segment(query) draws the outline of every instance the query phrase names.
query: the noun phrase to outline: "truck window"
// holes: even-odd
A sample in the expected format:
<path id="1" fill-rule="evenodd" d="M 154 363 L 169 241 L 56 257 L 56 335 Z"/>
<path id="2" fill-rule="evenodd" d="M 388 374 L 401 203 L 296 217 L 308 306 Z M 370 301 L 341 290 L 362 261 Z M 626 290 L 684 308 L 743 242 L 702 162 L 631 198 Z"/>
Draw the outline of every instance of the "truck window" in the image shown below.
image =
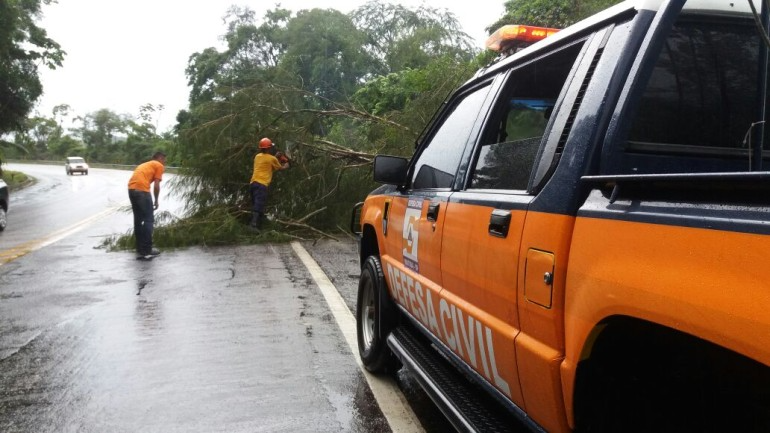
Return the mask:
<path id="1" fill-rule="evenodd" d="M 752 18 L 709 16 L 683 13 L 669 34 L 642 96 L 624 148 L 622 173 L 714 172 L 721 171 L 749 171 L 750 132 L 758 130 L 751 126 L 761 120 L 757 118 L 758 92 L 758 54 L 761 46 Z M 763 147 L 767 149 L 767 132 Z"/>
<path id="2" fill-rule="evenodd" d="M 535 159 L 554 106 L 570 71 L 580 51 L 582 44 L 576 44 L 570 47 L 515 69 L 510 75 L 503 94 L 495 108 L 490 122 L 486 127 L 471 175 L 470 188 L 487 189 L 526 190 Z"/>
<path id="3" fill-rule="evenodd" d="M 412 189 L 450 188 L 453 183 L 457 169 L 474 124 L 482 109 L 483 104 L 489 91 L 488 84 L 469 93 L 456 102 L 449 113 L 445 115 L 443 121 L 419 155 L 414 167 L 412 183 Z"/>

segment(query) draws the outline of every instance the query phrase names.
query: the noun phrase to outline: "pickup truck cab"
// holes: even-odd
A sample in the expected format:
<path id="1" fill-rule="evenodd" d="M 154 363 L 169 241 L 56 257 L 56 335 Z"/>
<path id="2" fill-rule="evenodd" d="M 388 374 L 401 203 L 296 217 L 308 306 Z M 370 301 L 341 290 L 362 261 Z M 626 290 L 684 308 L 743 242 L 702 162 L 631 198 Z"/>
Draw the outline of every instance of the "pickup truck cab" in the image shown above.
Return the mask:
<path id="1" fill-rule="evenodd" d="M 770 185 L 767 121 L 768 48 L 755 23 L 766 19 L 746 1 L 709 0 L 624 2 L 503 58 L 481 70 L 447 99 L 409 159 L 382 155 L 374 160 L 374 179 L 385 184 L 371 193 L 360 208 L 360 249 L 362 268 L 356 312 L 360 357 L 368 370 L 381 373 L 406 364 L 450 421 L 461 431 L 507 431 L 514 417 L 533 430 L 559 432 L 770 431 Z"/>

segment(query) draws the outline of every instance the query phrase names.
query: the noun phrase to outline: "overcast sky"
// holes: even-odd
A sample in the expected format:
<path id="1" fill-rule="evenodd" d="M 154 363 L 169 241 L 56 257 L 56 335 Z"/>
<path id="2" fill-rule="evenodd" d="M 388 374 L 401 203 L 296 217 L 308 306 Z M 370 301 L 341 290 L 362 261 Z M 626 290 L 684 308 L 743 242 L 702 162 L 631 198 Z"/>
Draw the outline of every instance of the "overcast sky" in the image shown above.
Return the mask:
<path id="1" fill-rule="evenodd" d="M 75 115 L 84 115 L 103 108 L 137 116 L 141 105 L 148 103 L 166 106 L 159 119 L 159 131 L 165 131 L 174 125 L 177 111 L 187 108 L 188 89 L 184 72 L 189 56 L 208 47 L 222 47 L 219 37 L 226 31 L 222 19 L 230 5 L 249 6 L 260 17 L 279 2 L 259 0 L 57 0 L 60 2 L 43 7 L 43 18 L 39 23 L 67 53 L 62 67 L 54 71 L 40 69 L 45 93 L 38 102 L 37 113 L 49 117 L 53 107 L 60 104 L 70 104 Z M 504 0 L 458 0 L 450 2 L 439 0 L 389 0 L 410 7 L 424 5 L 448 10 L 456 15 L 466 33 L 472 37 L 480 49 L 486 37 L 484 28 L 502 16 Z M 367 1 L 363 0 L 285 0 L 280 2 L 281 7 L 294 11 L 316 8 L 334 8 L 346 14 Z"/>

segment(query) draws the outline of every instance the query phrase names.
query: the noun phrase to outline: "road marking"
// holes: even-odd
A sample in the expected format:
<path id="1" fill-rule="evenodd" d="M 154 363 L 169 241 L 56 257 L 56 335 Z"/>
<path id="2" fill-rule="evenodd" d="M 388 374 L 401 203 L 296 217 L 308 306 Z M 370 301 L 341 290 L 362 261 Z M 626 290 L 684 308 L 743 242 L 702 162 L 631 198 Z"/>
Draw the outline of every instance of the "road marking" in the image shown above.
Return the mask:
<path id="1" fill-rule="evenodd" d="M 376 376 L 365 370 L 358 354 L 358 348 L 355 318 L 348 308 L 339 292 L 317 263 L 299 242 L 291 242 L 292 248 L 308 270 L 325 299 L 359 367 L 367 381 L 371 390 L 392 430 L 396 432 L 419 432 L 424 433 L 424 429 L 392 378 L 384 376 Z"/>
<path id="2" fill-rule="evenodd" d="M 31 240 L 2 251 L 0 251 L 0 266 L 12 261 L 29 253 L 42 248 L 56 242 L 81 230 L 91 223 L 112 213 L 119 209 L 123 205 L 119 205 L 107 209 L 69 226 L 54 232 L 42 238 Z"/>

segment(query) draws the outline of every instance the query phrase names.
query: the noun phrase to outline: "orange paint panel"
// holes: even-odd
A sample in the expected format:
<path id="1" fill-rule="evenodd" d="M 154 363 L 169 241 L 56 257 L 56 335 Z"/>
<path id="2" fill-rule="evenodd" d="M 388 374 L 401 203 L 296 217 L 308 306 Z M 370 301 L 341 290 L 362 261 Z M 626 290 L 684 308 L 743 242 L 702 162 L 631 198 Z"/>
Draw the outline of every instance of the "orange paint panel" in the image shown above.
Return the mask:
<path id="1" fill-rule="evenodd" d="M 770 291 L 768 287 L 770 268 L 766 263 L 770 253 L 770 236 L 664 225 L 589 218 L 579 218 L 576 223 L 567 279 L 566 322 L 567 359 L 563 373 L 565 381 L 573 382 L 577 364 L 585 349 L 585 342 L 592 330 L 601 320 L 614 315 L 630 316 L 667 326 L 718 344 L 770 366 Z M 565 387 L 566 396 L 571 404 L 572 394 L 570 387 Z"/>
<path id="2" fill-rule="evenodd" d="M 442 233 L 446 210 L 446 203 L 439 203 L 439 213 L 436 221 L 429 221 L 427 218 L 428 208 L 431 203 L 431 200 L 416 199 L 421 202 L 421 216 L 418 222 L 417 228 L 419 232 L 420 243 L 419 244 L 419 273 L 427 277 L 436 283 L 442 285 L 441 266 Z"/>
<path id="3" fill-rule="evenodd" d="M 538 421 L 552 426 L 557 432 L 567 425 L 566 413 L 559 366 L 564 356 L 564 315 L 565 283 L 567 272 L 567 261 L 570 250 L 570 243 L 574 226 L 574 218 L 564 215 L 528 212 L 522 237 L 521 251 L 525 254 L 532 250 L 539 251 L 542 257 L 551 256 L 553 277 L 550 308 L 526 300 L 524 289 L 519 291 L 519 312 L 521 333 L 516 340 L 516 349 L 519 362 L 519 374 L 522 379 L 521 384 L 526 406 L 528 413 L 538 414 Z M 548 265 L 540 261 L 528 264 L 533 265 L 532 270 L 527 269 L 527 261 L 520 260 L 519 284 L 523 289 L 528 271 L 533 284 L 537 279 L 539 284 L 543 284 L 543 274 Z"/>
<path id="4" fill-rule="evenodd" d="M 552 304 L 553 286 L 554 256 L 551 252 L 546 252 L 534 249 L 530 249 L 527 253 L 526 260 L 526 271 L 524 287 L 524 295 L 526 300 L 546 308 L 551 308 Z"/>
<path id="5" fill-rule="evenodd" d="M 433 300 L 438 298 L 441 287 L 421 275 L 416 275 L 409 270 L 400 262 L 392 256 L 382 255 L 383 269 L 391 298 L 411 312 L 413 316 L 417 319 L 427 328 L 433 331 L 437 331 L 438 317 Z"/>
<path id="6" fill-rule="evenodd" d="M 390 202 L 388 218 L 388 233 L 384 242 L 380 244 L 380 251 L 381 255 L 389 255 L 395 258 L 399 261 L 403 261 L 403 240 L 404 214 L 407 202 L 406 198 L 398 197 L 392 197 Z"/>
<path id="7" fill-rule="evenodd" d="M 511 211 L 510 231 L 505 239 L 491 236 L 488 231 L 491 213 L 495 208 L 450 202 L 443 229 L 442 260 L 443 287 L 460 298 L 517 328 L 519 320 L 516 306 L 520 235 L 526 213 L 522 211 Z"/>
<path id="8" fill-rule="evenodd" d="M 527 301 L 522 290 L 519 297 L 520 313 L 520 321 L 522 332 L 541 343 L 563 352 L 564 344 L 564 315 L 565 278 L 567 274 L 567 262 L 574 223 L 574 217 L 555 214 L 528 212 L 522 242 L 522 251 L 533 249 L 553 254 L 553 288 L 551 308 L 547 308 Z M 520 286 L 524 287 L 524 277 L 526 273 L 526 261 L 520 261 Z"/>
<path id="9" fill-rule="evenodd" d="M 464 360 L 491 384 L 517 404 L 523 404 L 517 373 L 515 353 L 513 341 L 517 331 L 506 323 L 496 319 L 487 313 L 450 294 L 428 279 L 414 274 L 400 262 L 391 256 L 382 256 L 386 281 L 392 298 L 443 342 L 447 347 Z"/>
<path id="10" fill-rule="evenodd" d="M 526 410 L 529 416 L 550 432 L 566 432 L 571 431 L 564 410 L 560 376 L 560 366 L 564 356 L 561 352 L 523 334 L 517 338 L 517 355 L 519 363 L 519 372 L 522 388 L 525 392 Z"/>
<path id="11" fill-rule="evenodd" d="M 382 210 L 386 201 L 390 201 L 384 196 L 374 196 L 367 198 L 361 210 L 361 214 L 360 218 L 362 227 L 366 225 L 370 225 L 375 228 L 379 238 L 382 235 L 381 230 L 382 216 L 383 218 Z M 378 239 L 378 243 L 382 241 L 382 239 Z"/>
<path id="12" fill-rule="evenodd" d="M 515 328 L 444 289 L 440 296 L 437 307 L 441 315 L 441 332 L 437 334 L 455 354 L 459 356 L 478 373 L 515 403 L 523 407 L 524 402 L 520 390 L 517 364 L 513 341 L 519 331 Z"/>
<path id="13" fill-rule="evenodd" d="M 508 233 L 504 238 L 494 236 L 488 232 L 494 206 L 453 202 L 447 205 L 446 219 L 444 223 L 441 256 L 443 290 L 440 296 L 447 300 L 452 310 L 452 320 L 448 321 L 450 329 L 449 334 L 460 336 L 456 340 L 464 343 L 449 346 L 481 375 L 494 384 L 504 382 L 510 396 L 516 405 L 522 405 L 523 401 L 518 381 L 518 371 L 514 347 L 514 340 L 519 331 L 517 301 L 519 246 L 526 213 L 522 211 L 510 211 L 511 215 Z M 490 380 L 491 365 L 487 365 L 483 356 L 485 349 L 482 345 L 486 343 L 489 352 L 489 342 L 477 336 L 482 335 L 489 330 L 497 360 L 496 366 L 502 380 Z M 478 327 L 475 342 L 469 331 L 474 326 Z"/>

